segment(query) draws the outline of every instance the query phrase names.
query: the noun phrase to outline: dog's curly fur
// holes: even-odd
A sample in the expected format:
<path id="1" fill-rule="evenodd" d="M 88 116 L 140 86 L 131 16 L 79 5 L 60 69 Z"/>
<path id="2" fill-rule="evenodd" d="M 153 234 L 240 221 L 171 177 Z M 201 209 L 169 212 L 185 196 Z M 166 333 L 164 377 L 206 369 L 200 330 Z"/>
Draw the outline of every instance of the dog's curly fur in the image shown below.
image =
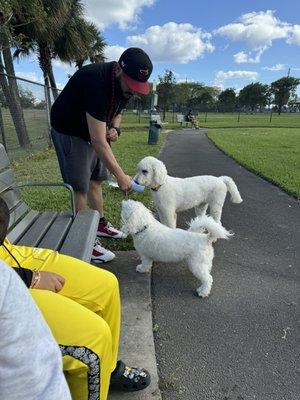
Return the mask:
<path id="1" fill-rule="evenodd" d="M 231 194 L 231 198 L 234 203 L 241 203 L 242 199 L 238 190 L 232 178 L 225 176 L 217 177 L 206 175 L 184 178 L 169 177 L 166 168 L 163 162 L 151 156 L 147 156 L 140 161 L 137 167 L 137 173 L 134 178 L 135 181 L 142 185 L 152 189 L 151 192 L 154 205 L 157 210 L 161 222 L 166 225 L 172 228 L 176 228 L 177 218 L 177 212 L 194 208 L 197 216 L 205 215 L 206 211 L 209 205 L 209 214 L 213 217 L 216 222 L 220 222 L 221 218 L 222 210 L 227 191 Z"/>
<path id="2" fill-rule="evenodd" d="M 180 229 L 172 229 L 162 224 L 154 218 L 153 214 L 142 203 L 131 200 L 122 200 L 122 207 L 121 215 L 122 223 L 122 232 L 132 235 L 135 248 L 139 255 L 142 262 L 136 268 L 137 272 L 144 273 L 150 271 L 153 261 L 164 262 L 186 262 L 188 267 L 193 274 L 201 281 L 202 285 L 196 290 L 199 297 L 207 297 L 210 293 L 213 280 L 211 275 L 212 263 L 214 252 L 212 243 L 219 238 L 228 239 L 232 234 L 225 229 L 222 225 L 214 221 L 212 217 L 204 216 L 198 217 L 191 221 L 188 231 Z"/>

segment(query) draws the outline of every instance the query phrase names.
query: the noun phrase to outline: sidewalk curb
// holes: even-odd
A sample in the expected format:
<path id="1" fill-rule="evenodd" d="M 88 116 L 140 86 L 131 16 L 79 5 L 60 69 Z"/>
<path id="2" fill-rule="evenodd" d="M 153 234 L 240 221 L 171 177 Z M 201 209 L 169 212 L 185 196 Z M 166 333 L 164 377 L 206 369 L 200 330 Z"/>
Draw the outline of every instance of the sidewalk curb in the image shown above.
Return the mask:
<path id="1" fill-rule="evenodd" d="M 122 321 L 119 356 L 127 365 L 147 368 L 151 375 L 151 384 L 147 389 L 137 392 L 123 393 L 125 392 L 109 392 L 108 400 L 161 400 L 161 393 L 158 386 L 158 377 L 154 343 L 152 324 L 151 278 L 151 274 L 140 274 L 135 271 L 135 267 L 139 262 L 139 257 L 135 251 L 120 251 L 116 253 L 116 258 L 108 265 L 102 263 L 101 267 L 114 273 L 117 277 L 119 281 L 120 287 L 122 310 Z"/>

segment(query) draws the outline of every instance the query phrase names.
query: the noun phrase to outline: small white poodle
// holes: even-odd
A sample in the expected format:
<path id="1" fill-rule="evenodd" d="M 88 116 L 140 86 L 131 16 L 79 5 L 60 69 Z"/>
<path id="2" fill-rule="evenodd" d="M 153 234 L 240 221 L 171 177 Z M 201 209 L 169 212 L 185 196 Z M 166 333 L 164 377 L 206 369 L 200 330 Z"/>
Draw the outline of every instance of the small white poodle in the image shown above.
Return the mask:
<path id="1" fill-rule="evenodd" d="M 131 200 L 122 200 L 122 207 L 121 215 L 122 223 L 122 232 L 132 235 L 135 248 L 143 262 L 136 267 L 136 271 L 141 273 L 150 272 L 153 261 L 169 263 L 170 262 L 185 262 L 192 273 L 201 281 L 202 285 L 196 290 L 199 297 L 207 297 L 210 293 L 213 280 L 211 275 L 212 263 L 214 252 L 212 242 L 220 238 L 227 239 L 234 234 L 229 232 L 220 224 L 216 222 L 210 216 L 204 216 L 198 217 L 191 221 L 188 231 L 176 228 L 172 229 L 162 224 L 154 218 L 153 214 L 142 203 Z"/>
<path id="2" fill-rule="evenodd" d="M 235 183 L 232 178 L 225 176 L 218 177 L 206 175 L 183 178 L 172 177 L 167 175 L 167 170 L 163 162 L 151 156 L 147 156 L 140 161 L 137 167 L 137 173 L 134 178 L 136 182 L 151 189 L 152 198 L 159 215 L 160 221 L 164 224 L 172 228 L 176 228 L 177 218 L 177 212 L 194 208 L 197 216 L 205 215 L 206 211 L 209 205 L 209 213 L 217 223 L 221 221 L 222 210 L 227 191 L 231 194 L 231 200 L 235 203 L 241 203 L 242 199 Z"/>

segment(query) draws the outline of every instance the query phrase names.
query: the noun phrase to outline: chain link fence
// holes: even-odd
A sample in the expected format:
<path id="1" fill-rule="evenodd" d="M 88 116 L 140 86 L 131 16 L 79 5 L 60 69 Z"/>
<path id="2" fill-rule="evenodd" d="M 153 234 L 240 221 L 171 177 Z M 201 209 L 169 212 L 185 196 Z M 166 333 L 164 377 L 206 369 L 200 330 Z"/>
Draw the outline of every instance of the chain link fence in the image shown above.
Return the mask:
<path id="1" fill-rule="evenodd" d="M 50 136 L 50 108 L 59 92 L 59 90 L 44 85 L 40 83 L 6 74 L 0 73 L 0 141 L 5 147 L 11 159 L 22 155 L 25 152 L 46 148 L 51 145 Z"/>

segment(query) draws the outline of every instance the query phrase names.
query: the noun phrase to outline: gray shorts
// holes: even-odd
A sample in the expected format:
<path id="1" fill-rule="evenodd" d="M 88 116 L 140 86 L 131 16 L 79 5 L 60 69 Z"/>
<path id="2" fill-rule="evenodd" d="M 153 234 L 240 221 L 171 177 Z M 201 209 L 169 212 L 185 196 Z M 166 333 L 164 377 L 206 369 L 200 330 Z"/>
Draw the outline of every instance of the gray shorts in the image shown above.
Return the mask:
<path id="1" fill-rule="evenodd" d="M 99 181 L 103 181 L 107 180 L 107 170 L 106 168 L 97 156 L 91 144 L 80 138 L 59 133 L 52 128 L 51 131 L 51 135 L 56 152 L 62 176 L 64 182 L 69 184 L 73 187 L 74 191 L 80 191 L 86 193 L 88 192 L 90 180 Z"/>

